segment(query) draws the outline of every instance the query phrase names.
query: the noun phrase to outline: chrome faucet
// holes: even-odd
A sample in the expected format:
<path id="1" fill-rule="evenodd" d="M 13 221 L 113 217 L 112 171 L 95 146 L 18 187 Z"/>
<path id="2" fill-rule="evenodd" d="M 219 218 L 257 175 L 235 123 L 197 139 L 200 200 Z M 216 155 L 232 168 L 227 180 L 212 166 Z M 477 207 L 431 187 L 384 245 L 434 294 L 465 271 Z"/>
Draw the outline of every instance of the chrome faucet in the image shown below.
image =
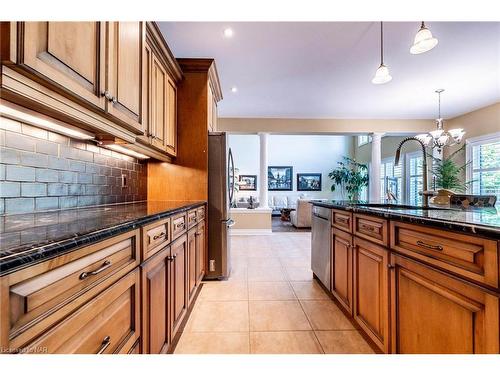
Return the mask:
<path id="1" fill-rule="evenodd" d="M 425 147 L 424 143 L 416 137 L 407 137 L 400 143 L 396 151 L 395 159 L 394 163 L 396 167 L 399 163 L 402 145 L 411 140 L 418 142 L 421 146 L 422 150 L 423 162 L 422 168 L 423 178 L 422 176 L 423 182 L 423 191 L 421 192 L 423 199 L 423 206 L 427 208 L 429 201 L 429 195 L 426 190 L 427 190 L 427 181 L 428 177 L 427 162 Z"/>

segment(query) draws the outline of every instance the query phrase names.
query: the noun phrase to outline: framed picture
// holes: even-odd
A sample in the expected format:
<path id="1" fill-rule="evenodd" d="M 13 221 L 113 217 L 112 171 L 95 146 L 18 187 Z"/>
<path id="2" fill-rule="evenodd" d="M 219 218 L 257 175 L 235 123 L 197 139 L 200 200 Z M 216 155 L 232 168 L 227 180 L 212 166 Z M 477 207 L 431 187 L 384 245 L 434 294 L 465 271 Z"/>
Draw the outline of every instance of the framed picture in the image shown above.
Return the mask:
<path id="1" fill-rule="evenodd" d="M 321 173 L 297 173 L 297 191 L 322 191 L 322 177 Z"/>
<path id="2" fill-rule="evenodd" d="M 240 175 L 239 178 L 239 182 L 240 182 L 239 186 L 239 190 L 242 191 L 256 191 L 257 189 L 257 175 Z"/>
<path id="3" fill-rule="evenodd" d="M 268 166 L 268 189 L 271 191 L 293 191 L 293 183 L 292 179 L 293 171 L 293 167 L 289 166 Z"/>
<path id="4" fill-rule="evenodd" d="M 398 178 L 394 177 L 390 177 L 386 176 L 386 185 L 385 183 L 386 190 L 384 193 L 384 195 L 389 192 L 393 193 L 395 195 L 396 199 L 397 199 L 401 198 L 398 195 Z"/>

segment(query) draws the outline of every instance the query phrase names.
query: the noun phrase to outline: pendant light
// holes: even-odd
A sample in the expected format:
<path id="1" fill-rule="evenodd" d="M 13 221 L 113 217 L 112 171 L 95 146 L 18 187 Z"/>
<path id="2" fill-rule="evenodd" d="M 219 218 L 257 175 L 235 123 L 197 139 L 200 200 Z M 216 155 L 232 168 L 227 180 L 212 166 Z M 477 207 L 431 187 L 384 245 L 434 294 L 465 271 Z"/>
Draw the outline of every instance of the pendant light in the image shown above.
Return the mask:
<path id="1" fill-rule="evenodd" d="M 438 94 L 438 117 L 435 121 L 436 125 L 436 129 L 426 134 L 421 134 L 415 137 L 420 140 L 427 146 L 432 142 L 432 147 L 437 149 L 439 153 L 441 153 L 443 146 L 452 146 L 460 143 L 462 139 L 466 132 L 461 128 L 451 129 L 445 132 L 443 124 L 444 120 L 441 116 L 441 93 L 444 92 L 444 89 L 439 89 L 434 92 Z"/>
<path id="2" fill-rule="evenodd" d="M 372 83 L 375 84 L 383 84 L 388 82 L 392 80 L 392 76 L 389 74 L 389 70 L 387 66 L 383 64 L 383 22 L 380 22 L 380 33 L 381 45 L 380 43 L 381 48 L 380 53 L 381 51 L 381 63 L 375 74 L 374 78 L 372 79 Z"/>
<path id="3" fill-rule="evenodd" d="M 438 39 L 434 38 L 430 30 L 426 28 L 425 23 L 422 21 L 420 30 L 417 33 L 414 39 L 414 44 L 411 46 L 410 51 L 411 54 L 420 54 L 428 51 L 434 48 L 438 43 Z"/>

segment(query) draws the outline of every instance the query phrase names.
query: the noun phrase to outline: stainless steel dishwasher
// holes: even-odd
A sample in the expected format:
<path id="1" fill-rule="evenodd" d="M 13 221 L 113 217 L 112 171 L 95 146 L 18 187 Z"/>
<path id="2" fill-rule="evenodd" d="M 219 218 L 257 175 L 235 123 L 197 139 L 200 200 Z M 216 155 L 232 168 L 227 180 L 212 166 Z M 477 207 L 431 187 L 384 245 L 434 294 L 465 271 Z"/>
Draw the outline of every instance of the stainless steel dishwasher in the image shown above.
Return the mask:
<path id="1" fill-rule="evenodd" d="M 318 206 L 313 206 L 312 215 L 312 236 L 311 259 L 311 264 L 312 270 L 319 280 L 329 289 L 331 288 L 331 224 L 331 211 L 330 209 Z"/>

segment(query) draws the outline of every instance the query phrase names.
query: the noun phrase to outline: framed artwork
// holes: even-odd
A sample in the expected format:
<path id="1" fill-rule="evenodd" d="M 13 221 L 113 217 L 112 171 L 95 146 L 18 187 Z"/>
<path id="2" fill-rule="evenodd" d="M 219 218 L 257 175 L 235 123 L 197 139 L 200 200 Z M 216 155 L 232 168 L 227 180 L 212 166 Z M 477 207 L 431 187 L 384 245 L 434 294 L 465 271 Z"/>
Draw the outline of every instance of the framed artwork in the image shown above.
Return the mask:
<path id="1" fill-rule="evenodd" d="M 384 193 L 384 195 L 389 192 L 393 193 L 396 197 L 396 199 L 397 199 L 401 198 L 398 195 L 398 178 L 394 177 L 390 177 L 386 176 L 386 185 L 385 183 L 386 190 Z"/>
<path id="2" fill-rule="evenodd" d="M 322 173 L 297 173 L 297 191 L 322 191 Z"/>
<path id="3" fill-rule="evenodd" d="M 240 175 L 239 178 L 239 182 L 240 182 L 239 186 L 239 190 L 242 191 L 256 191 L 257 189 L 257 175 Z"/>
<path id="4" fill-rule="evenodd" d="M 293 167 L 289 166 L 268 166 L 268 190 L 273 191 L 293 191 L 293 183 L 292 179 L 293 171 Z"/>

